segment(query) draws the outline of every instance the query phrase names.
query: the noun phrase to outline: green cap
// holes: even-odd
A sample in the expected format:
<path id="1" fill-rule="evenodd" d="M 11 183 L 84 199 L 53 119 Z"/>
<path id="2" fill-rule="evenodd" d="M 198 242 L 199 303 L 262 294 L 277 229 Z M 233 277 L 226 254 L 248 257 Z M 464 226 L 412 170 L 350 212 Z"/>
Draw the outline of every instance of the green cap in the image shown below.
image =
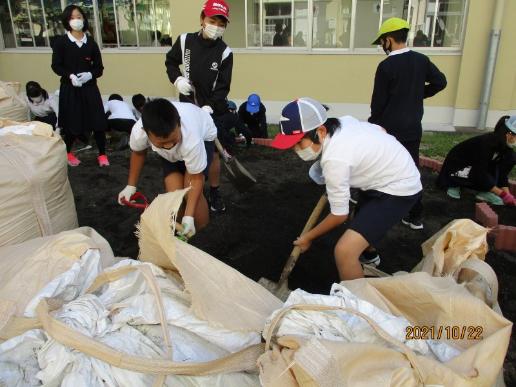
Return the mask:
<path id="1" fill-rule="evenodd" d="M 394 17 L 386 20 L 381 26 L 378 32 L 377 37 L 372 44 L 377 46 L 380 42 L 380 38 L 385 34 L 396 31 L 404 29 L 410 29 L 410 25 L 406 20 L 399 18 Z"/>

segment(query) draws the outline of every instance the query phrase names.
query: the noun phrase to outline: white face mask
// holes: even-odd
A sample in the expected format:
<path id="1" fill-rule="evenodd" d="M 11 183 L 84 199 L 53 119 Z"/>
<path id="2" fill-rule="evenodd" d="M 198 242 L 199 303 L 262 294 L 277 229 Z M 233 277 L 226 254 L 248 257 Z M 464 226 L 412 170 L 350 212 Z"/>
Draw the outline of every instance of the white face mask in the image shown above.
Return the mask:
<path id="1" fill-rule="evenodd" d="M 206 24 L 203 30 L 206 35 L 209 39 L 215 40 L 222 37 L 225 31 L 225 27 L 220 27 L 210 24 Z"/>
<path id="2" fill-rule="evenodd" d="M 33 104 L 38 105 L 42 103 L 43 101 L 43 96 L 37 96 L 39 97 L 31 98 L 31 99 L 33 103 Z"/>
<path id="3" fill-rule="evenodd" d="M 84 21 L 81 19 L 71 19 L 69 22 L 70 27 L 75 31 L 82 31 L 84 26 Z"/>
<path id="4" fill-rule="evenodd" d="M 295 149 L 296 154 L 304 161 L 311 161 L 316 159 L 320 155 L 322 151 L 322 147 L 320 147 L 318 151 L 314 151 L 311 146 L 309 146 L 303 149 Z"/>

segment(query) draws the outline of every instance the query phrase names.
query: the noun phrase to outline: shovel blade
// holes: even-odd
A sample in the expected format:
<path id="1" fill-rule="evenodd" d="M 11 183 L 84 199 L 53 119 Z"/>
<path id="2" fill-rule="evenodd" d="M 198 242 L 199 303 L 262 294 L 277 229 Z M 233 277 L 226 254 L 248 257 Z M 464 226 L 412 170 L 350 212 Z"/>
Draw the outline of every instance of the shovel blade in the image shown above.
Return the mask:
<path id="1" fill-rule="evenodd" d="M 235 187 L 239 192 L 244 192 L 251 188 L 257 181 L 234 156 L 230 160 L 223 162 L 229 179 Z"/>

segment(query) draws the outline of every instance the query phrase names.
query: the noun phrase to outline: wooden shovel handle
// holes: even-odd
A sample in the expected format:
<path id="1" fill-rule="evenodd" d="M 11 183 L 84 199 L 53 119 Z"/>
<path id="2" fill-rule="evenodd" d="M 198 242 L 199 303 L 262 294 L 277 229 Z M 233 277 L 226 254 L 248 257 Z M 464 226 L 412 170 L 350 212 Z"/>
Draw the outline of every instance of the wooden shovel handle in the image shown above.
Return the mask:
<path id="1" fill-rule="evenodd" d="M 278 288 L 280 288 L 286 280 L 287 280 L 297 261 L 301 252 L 300 246 L 295 246 L 292 251 L 285 265 L 279 280 L 278 284 Z M 302 231 L 301 235 L 307 232 L 313 228 L 319 217 L 322 211 L 325 207 L 327 202 L 327 197 L 324 193 L 320 198 L 307 221 Z"/>

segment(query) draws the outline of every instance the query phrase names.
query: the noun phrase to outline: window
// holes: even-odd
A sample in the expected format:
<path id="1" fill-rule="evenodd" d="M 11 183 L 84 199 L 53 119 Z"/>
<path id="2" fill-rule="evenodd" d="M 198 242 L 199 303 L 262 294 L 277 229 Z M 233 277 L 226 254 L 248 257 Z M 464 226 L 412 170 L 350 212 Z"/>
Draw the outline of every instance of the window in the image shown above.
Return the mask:
<path id="1" fill-rule="evenodd" d="M 373 48 L 372 43 L 382 22 L 392 17 L 398 17 L 408 20 L 412 26 L 409 36 L 409 45 L 433 47 L 460 47 L 461 43 L 466 0 L 244 0 L 229 0 L 231 12 L 231 22 L 225 35 L 225 39 L 232 48 L 256 48 L 281 47 L 286 50 L 293 48 L 301 48 L 314 50 L 323 49 L 350 49 Z M 245 24 L 241 25 L 244 18 Z"/>
<path id="2" fill-rule="evenodd" d="M 6 48 L 27 47 L 50 47 L 54 38 L 65 33 L 60 20 L 64 7 L 71 4 L 76 4 L 82 8 L 88 19 L 90 26 L 89 32 L 101 46 L 109 48 L 128 47 L 149 47 L 172 46 L 170 15 L 170 5 L 168 0 L 83 0 L 79 1 L 67 0 L 0 0 L 0 26 Z"/>

